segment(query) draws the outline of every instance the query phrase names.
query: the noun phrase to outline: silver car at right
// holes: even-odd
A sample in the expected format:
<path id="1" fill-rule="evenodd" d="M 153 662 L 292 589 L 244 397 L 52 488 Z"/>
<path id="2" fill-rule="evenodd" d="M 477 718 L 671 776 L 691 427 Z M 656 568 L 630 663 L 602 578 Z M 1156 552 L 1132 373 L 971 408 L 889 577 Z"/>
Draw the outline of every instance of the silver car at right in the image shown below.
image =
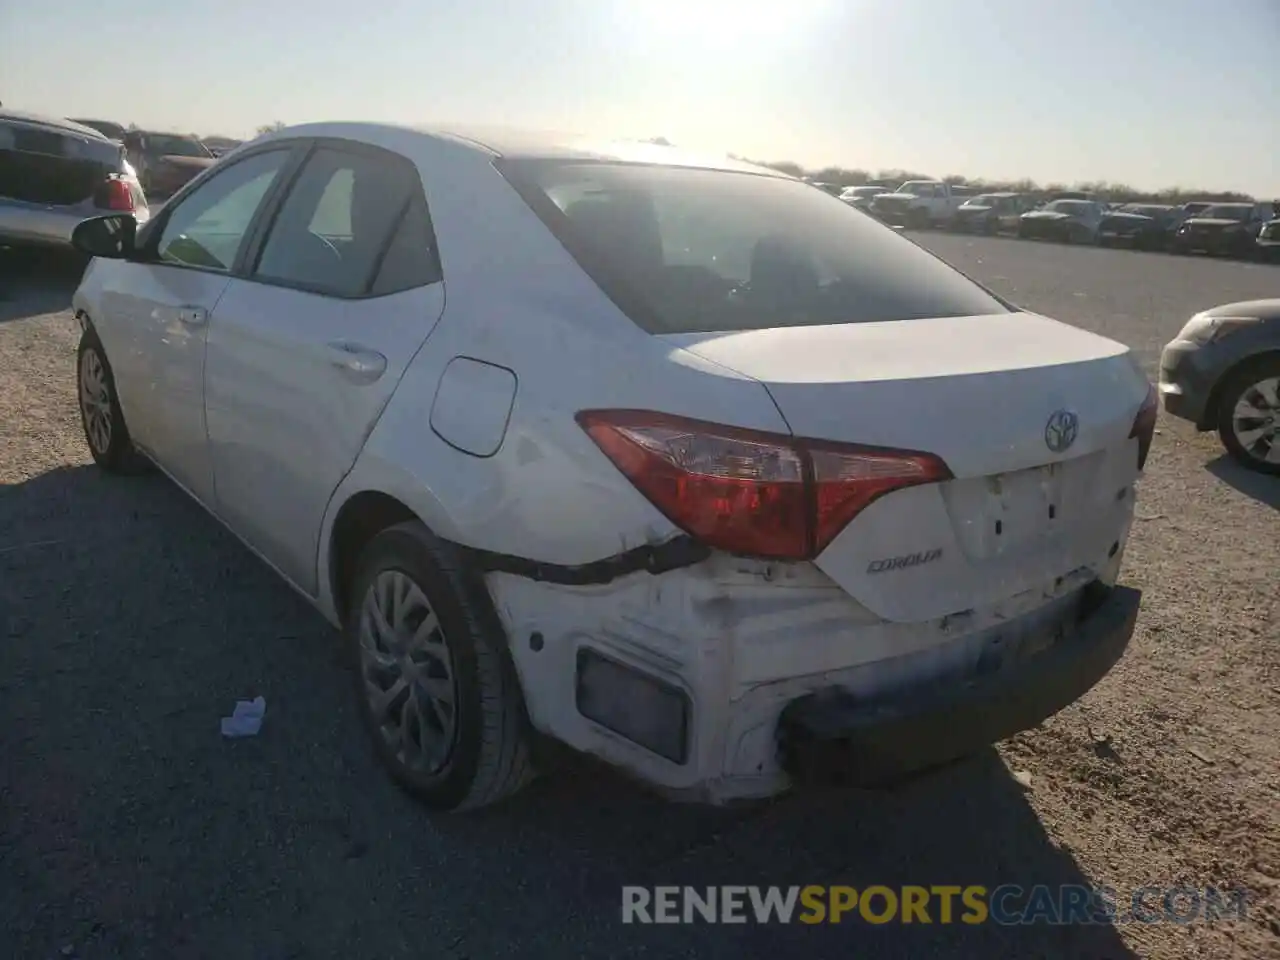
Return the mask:
<path id="1" fill-rule="evenodd" d="M 1202 431 L 1217 430 L 1225 449 L 1244 467 L 1262 473 L 1280 475 L 1280 298 L 1224 304 L 1194 315 L 1163 351 L 1160 364 L 1159 392 L 1167 414 L 1193 423 Z"/>

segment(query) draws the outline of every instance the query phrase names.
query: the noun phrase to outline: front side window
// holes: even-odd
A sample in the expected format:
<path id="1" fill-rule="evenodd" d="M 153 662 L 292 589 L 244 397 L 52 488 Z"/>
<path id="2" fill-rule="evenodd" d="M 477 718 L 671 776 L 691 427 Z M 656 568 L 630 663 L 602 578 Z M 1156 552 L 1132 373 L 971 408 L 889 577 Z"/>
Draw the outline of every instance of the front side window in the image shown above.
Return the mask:
<path id="1" fill-rule="evenodd" d="M 1001 313 L 1010 308 L 910 240 L 843 204 L 830 204 L 801 183 L 783 178 L 716 170 L 593 162 L 525 161 L 501 162 L 502 171 L 589 274 L 637 324 L 650 333 L 706 332 Z"/>
<path id="2" fill-rule="evenodd" d="M 433 280 L 434 251 L 417 173 L 411 165 L 368 153 L 322 147 L 311 155 L 280 209 L 253 275 L 257 278 L 336 296 L 353 297 L 405 288 Z M 388 256 L 395 262 L 387 268 L 388 276 L 375 291 L 375 273 Z"/>
<path id="3" fill-rule="evenodd" d="M 182 200 L 169 215 L 160 236 L 157 249 L 158 258 L 164 262 L 218 271 L 230 271 L 242 246 L 253 218 L 289 156 L 289 149 L 280 149 L 257 154 L 237 162 L 215 174 Z"/>

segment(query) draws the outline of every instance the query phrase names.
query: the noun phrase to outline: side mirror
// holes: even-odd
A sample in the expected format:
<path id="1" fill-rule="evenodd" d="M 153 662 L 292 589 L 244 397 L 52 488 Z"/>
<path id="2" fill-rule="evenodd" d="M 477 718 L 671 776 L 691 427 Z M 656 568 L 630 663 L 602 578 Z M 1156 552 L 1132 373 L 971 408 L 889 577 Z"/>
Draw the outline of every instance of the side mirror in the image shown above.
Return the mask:
<path id="1" fill-rule="evenodd" d="M 137 224 L 132 214 L 112 214 L 84 220 L 73 229 L 71 241 L 75 249 L 90 256 L 112 259 L 128 259 L 136 253 L 135 243 Z"/>

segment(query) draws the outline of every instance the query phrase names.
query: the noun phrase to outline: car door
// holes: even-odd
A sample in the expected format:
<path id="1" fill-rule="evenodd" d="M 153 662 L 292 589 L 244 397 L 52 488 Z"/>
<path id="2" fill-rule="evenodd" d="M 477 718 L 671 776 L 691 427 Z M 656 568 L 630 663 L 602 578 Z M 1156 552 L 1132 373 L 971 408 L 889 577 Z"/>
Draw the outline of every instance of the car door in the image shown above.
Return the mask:
<path id="1" fill-rule="evenodd" d="M 329 498 L 354 463 L 404 370 L 443 312 L 444 292 L 425 196 L 416 167 L 400 155 L 343 141 L 321 142 L 314 147 L 288 190 L 274 206 L 269 230 L 256 240 L 243 276 L 233 279 L 216 307 L 210 324 L 205 375 L 205 409 L 220 517 L 271 563 L 306 593 L 315 594 L 318 533 Z"/>
<path id="2" fill-rule="evenodd" d="M 213 501 L 212 470 L 205 431 L 203 389 L 207 320 L 225 289 L 255 217 L 290 159 L 290 150 L 284 147 L 253 154 L 226 167 L 174 202 L 139 238 L 141 254 L 137 260 L 117 263 L 103 287 L 102 308 L 121 345 L 106 344 L 117 373 L 118 392 L 134 441 L 195 497 L 211 507 Z"/>

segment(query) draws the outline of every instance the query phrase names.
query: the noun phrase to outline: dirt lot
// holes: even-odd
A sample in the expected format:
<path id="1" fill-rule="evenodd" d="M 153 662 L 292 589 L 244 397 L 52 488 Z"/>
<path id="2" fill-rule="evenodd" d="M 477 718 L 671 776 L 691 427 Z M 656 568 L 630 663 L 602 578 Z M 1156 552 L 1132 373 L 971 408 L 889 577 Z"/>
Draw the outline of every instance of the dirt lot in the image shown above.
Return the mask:
<path id="1" fill-rule="evenodd" d="M 89 467 L 73 402 L 72 267 L 3 263 L 0 272 L 0 793 L 0 955 L 18 958 L 565 957 L 1258 957 L 1280 954 L 1280 483 L 1242 474 L 1221 457 L 1215 438 L 1163 419 L 1142 487 L 1125 577 L 1147 593 L 1132 651 L 1100 688 L 1044 726 L 969 762 L 891 792 L 808 795 L 732 811 L 670 806 L 583 762 L 504 807 L 473 819 L 435 821 L 387 782 L 367 751 L 330 630 L 296 596 L 162 478 L 109 479 Z M 629 927 L 618 920 L 622 884 L 1103 884 L 1125 896 L 1137 886 L 1185 884 L 1247 887 L 1254 893 L 1247 921 L 1212 925 L 1026 926 Z M 931 236 L 925 242 L 974 276 L 1029 307 L 1129 342 L 1152 365 L 1159 347 L 1193 311 L 1219 302 L 1280 293 L 1280 269 L 1002 240 Z M 232 743 L 218 737 L 218 718 L 255 693 L 267 697 L 268 721 L 260 738 Z M 1030 772 L 1027 790 L 1009 772 Z"/>

